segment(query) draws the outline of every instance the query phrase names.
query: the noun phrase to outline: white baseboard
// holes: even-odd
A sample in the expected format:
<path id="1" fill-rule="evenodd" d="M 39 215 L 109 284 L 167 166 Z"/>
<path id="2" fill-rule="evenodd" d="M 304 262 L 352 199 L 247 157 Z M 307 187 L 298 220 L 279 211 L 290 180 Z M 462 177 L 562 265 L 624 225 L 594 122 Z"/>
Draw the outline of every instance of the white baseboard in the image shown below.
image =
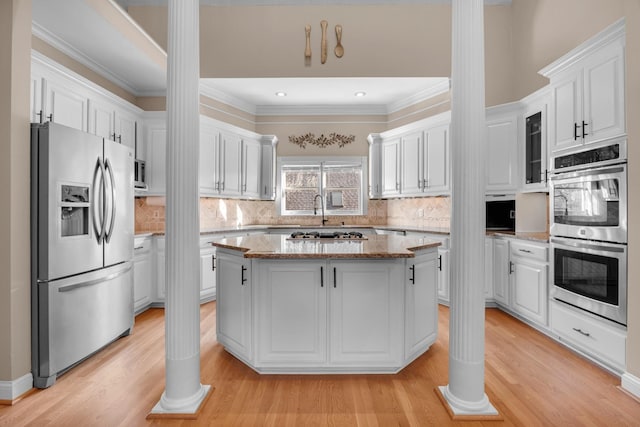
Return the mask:
<path id="1" fill-rule="evenodd" d="M 33 378 L 31 373 L 28 373 L 17 379 L 12 381 L 0 381 L 0 400 L 12 401 L 25 393 L 30 390 L 33 386 Z"/>
<path id="2" fill-rule="evenodd" d="M 640 399 L 640 378 L 637 377 L 625 371 L 621 378 L 621 384 L 622 388 L 635 396 Z"/>

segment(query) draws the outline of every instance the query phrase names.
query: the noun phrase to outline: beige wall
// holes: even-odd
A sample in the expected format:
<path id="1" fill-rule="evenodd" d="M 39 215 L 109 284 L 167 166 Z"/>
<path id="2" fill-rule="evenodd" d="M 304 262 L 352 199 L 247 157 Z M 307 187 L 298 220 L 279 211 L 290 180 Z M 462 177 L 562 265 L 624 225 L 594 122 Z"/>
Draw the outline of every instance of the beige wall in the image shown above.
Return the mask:
<path id="1" fill-rule="evenodd" d="M 599 32 L 623 16 L 626 20 L 626 108 L 628 143 L 628 171 L 629 193 L 628 222 L 629 226 L 628 247 L 628 257 L 630 261 L 640 259 L 640 194 L 633 184 L 640 182 L 640 124 L 637 119 L 640 115 L 640 33 L 640 2 L 632 0 L 513 0 L 512 7 L 513 20 L 515 96 L 520 98 L 549 83 L 536 72 Z M 629 303 L 627 357 L 627 370 L 636 377 L 640 377 L 640 295 L 640 263 L 628 262 L 628 297 Z"/>
<path id="2" fill-rule="evenodd" d="M 398 5 L 337 6 L 261 6 L 245 7 L 203 6 L 200 11 L 201 45 L 201 76 L 206 77 L 405 77 L 450 77 L 451 53 L 451 8 L 447 5 L 402 4 Z M 495 105 L 513 100 L 512 90 L 510 21 L 512 9 L 508 6 L 487 6 L 485 10 L 486 27 L 487 85 L 486 105 Z M 138 6 L 127 9 L 132 17 L 162 46 L 166 46 L 167 10 L 163 7 Z M 329 22 L 328 38 L 331 51 L 325 64 L 320 64 L 320 22 L 323 18 Z M 336 23 L 343 26 L 344 56 L 339 59 L 331 52 L 336 43 L 334 30 Z M 303 55 L 305 43 L 304 28 L 306 24 L 312 25 L 311 43 L 312 60 L 307 64 Z"/>
<path id="3" fill-rule="evenodd" d="M 3 207 L 0 211 L 0 381 L 14 380 L 30 372 L 30 235 L 29 214 L 29 194 L 28 187 L 30 172 L 29 119 L 31 17 L 31 0 L 8 0 L 0 2 L 0 85 L 0 183 L 0 198 L 3 202 Z"/>

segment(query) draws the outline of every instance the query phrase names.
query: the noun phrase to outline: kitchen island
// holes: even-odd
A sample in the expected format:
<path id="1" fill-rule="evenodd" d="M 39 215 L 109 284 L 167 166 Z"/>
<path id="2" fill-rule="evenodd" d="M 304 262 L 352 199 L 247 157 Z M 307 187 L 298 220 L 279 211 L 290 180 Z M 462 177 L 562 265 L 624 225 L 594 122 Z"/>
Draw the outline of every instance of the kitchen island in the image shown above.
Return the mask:
<path id="1" fill-rule="evenodd" d="M 217 248 L 217 339 L 227 351 L 259 373 L 396 373 L 425 352 L 437 337 L 437 248 L 441 242 L 390 235 L 368 235 L 360 239 L 294 239 L 287 235 L 264 234 L 223 239 L 213 243 Z"/>

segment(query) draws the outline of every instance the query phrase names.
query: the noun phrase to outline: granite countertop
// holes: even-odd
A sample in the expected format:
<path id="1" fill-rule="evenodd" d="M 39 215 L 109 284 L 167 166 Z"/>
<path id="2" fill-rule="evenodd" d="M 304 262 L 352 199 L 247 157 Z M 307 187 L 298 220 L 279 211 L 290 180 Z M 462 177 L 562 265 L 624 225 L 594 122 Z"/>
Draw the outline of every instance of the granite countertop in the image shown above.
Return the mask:
<path id="1" fill-rule="evenodd" d="M 549 232 L 532 232 L 498 231 L 488 231 L 486 235 L 492 235 L 498 237 L 505 237 L 542 243 L 549 243 Z"/>
<path id="2" fill-rule="evenodd" d="M 315 259 L 319 258 L 350 259 L 378 259 L 411 258 L 415 256 L 415 251 L 433 248 L 437 248 L 441 243 L 433 240 L 412 238 L 388 235 L 366 235 L 367 239 L 362 240 L 318 239 L 292 239 L 288 236 L 282 235 L 264 234 L 266 235 L 245 236 L 222 239 L 213 243 L 214 246 L 243 252 L 245 258 L 275 259 Z"/>

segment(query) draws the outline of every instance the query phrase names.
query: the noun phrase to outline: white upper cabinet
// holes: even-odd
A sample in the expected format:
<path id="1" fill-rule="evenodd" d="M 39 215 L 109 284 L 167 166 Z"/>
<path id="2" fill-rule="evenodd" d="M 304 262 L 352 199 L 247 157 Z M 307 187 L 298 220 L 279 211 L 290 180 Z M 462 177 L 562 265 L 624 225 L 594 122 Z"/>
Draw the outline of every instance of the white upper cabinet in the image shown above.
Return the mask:
<path id="1" fill-rule="evenodd" d="M 449 183 L 449 123 L 429 128 L 425 133 L 423 160 L 425 166 L 423 191 L 431 193 L 435 192 L 440 193 L 448 192 L 450 188 Z"/>
<path id="2" fill-rule="evenodd" d="M 386 197 L 399 195 L 400 191 L 400 179 L 399 175 L 400 153 L 400 138 L 396 138 L 382 143 L 382 151 L 381 196 Z"/>
<path id="3" fill-rule="evenodd" d="M 242 193 L 243 197 L 255 199 L 260 198 L 261 164 L 261 153 L 262 149 L 260 141 L 253 139 L 244 139 L 242 142 Z"/>
<path id="4" fill-rule="evenodd" d="M 368 138 L 370 144 L 369 151 L 370 185 L 370 197 L 420 196 L 449 194 L 450 188 L 449 130 L 450 113 L 448 112 L 379 134 L 370 134 Z"/>
<path id="5" fill-rule="evenodd" d="M 525 98 L 522 102 L 523 106 L 523 112 L 520 117 L 520 160 L 520 190 L 525 191 L 547 191 L 547 187 L 549 167 L 548 162 L 548 137 L 547 133 L 548 127 L 548 107 L 550 96 L 549 88 L 545 88 Z"/>
<path id="6" fill-rule="evenodd" d="M 139 118 L 137 115 L 128 111 L 124 108 L 118 106 L 107 100 L 96 97 L 89 100 L 89 133 L 126 145 L 136 152 L 136 158 L 138 158 L 137 147 L 137 129 Z"/>
<path id="7" fill-rule="evenodd" d="M 163 113 L 162 118 L 157 118 L 145 120 L 145 129 L 146 161 L 147 168 L 146 169 L 148 181 L 148 195 L 165 195 L 166 189 L 166 124 Z"/>
<path id="8" fill-rule="evenodd" d="M 622 19 L 540 71 L 542 75 L 550 79 L 551 95 L 549 133 L 551 153 L 614 137 L 625 134 L 625 102 L 624 98 L 625 82 L 624 65 L 625 39 L 624 22 Z"/>
<path id="9" fill-rule="evenodd" d="M 401 194 L 406 195 L 421 193 L 424 185 L 424 163 L 423 158 L 424 146 L 423 131 L 417 131 L 402 137 L 401 142 Z"/>
<path id="10" fill-rule="evenodd" d="M 278 140 L 275 135 L 265 135 L 260 139 L 261 147 L 261 169 L 260 198 L 264 200 L 274 200 L 276 193 L 276 179 L 275 175 L 276 171 L 276 147 Z"/>
<path id="11" fill-rule="evenodd" d="M 220 160 L 219 151 L 219 140 L 220 134 L 218 130 L 201 119 L 200 128 L 200 143 L 199 166 L 199 181 L 200 193 L 205 196 L 210 195 L 218 195 L 220 191 L 219 178 L 218 174 L 219 170 L 218 164 Z"/>
<path id="12" fill-rule="evenodd" d="M 485 154 L 486 170 L 486 190 L 487 194 L 506 193 L 515 193 L 518 186 L 518 134 L 517 119 L 519 112 L 519 105 L 515 103 L 487 109 L 487 149 Z"/>
<path id="13" fill-rule="evenodd" d="M 220 139 L 220 154 L 221 158 L 220 169 L 220 187 L 223 194 L 230 196 L 240 196 L 242 183 L 241 177 L 242 163 L 242 140 L 238 135 L 227 132 L 221 132 Z"/>
<path id="14" fill-rule="evenodd" d="M 367 138 L 369 145 L 369 166 L 368 170 L 369 174 L 369 197 L 372 199 L 379 199 L 382 195 L 382 178 L 381 174 L 382 166 L 382 137 L 378 134 L 370 134 Z"/>

